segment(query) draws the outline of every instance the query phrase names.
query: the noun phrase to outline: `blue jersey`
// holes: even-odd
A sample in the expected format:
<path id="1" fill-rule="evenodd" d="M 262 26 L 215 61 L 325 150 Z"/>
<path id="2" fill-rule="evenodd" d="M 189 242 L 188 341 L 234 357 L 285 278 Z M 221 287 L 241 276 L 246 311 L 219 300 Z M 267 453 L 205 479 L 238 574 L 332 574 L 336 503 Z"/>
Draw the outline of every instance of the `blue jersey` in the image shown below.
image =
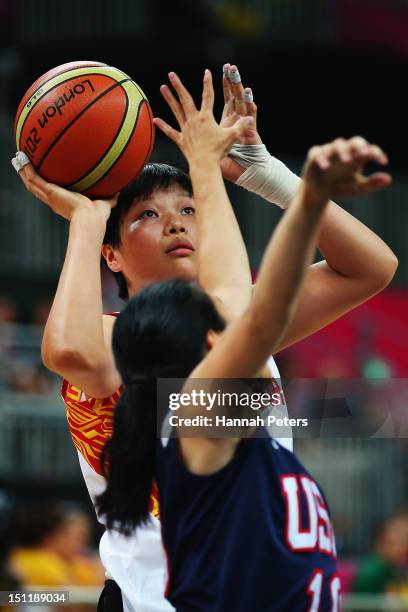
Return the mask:
<path id="1" fill-rule="evenodd" d="M 171 438 L 165 446 L 159 439 L 157 450 L 157 468 L 163 543 L 168 556 L 169 570 L 168 598 L 178 612 L 335 612 L 339 610 L 340 584 L 336 572 L 336 554 L 334 537 L 327 506 L 321 490 L 294 455 L 275 441 L 265 431 L 263 437 L 241 440 L 233 459 L 223 468 L 210 476 L 196 476 L 186 469 L 179 454 L 177 439 Z"/>

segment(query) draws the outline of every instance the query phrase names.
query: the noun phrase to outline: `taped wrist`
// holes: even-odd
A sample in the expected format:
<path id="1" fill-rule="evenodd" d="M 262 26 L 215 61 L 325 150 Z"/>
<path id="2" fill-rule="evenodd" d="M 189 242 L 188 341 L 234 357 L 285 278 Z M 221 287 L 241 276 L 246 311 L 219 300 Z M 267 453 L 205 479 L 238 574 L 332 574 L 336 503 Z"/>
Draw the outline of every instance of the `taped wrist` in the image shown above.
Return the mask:
<path id="1" fill-rule="evenodd" d="M 264 144 L 256 145 L 243 145 L 235 144 L 229 152 L 229 156 L 247 170 L 237 179 L 236 184 L 258 195 L 268 201 L 275 204 L 284 209 L 288 206 L 293 199 L 298 189 L 301 179 L 289 170 L 289 168 L 279 160 L 270 155 Z"/>

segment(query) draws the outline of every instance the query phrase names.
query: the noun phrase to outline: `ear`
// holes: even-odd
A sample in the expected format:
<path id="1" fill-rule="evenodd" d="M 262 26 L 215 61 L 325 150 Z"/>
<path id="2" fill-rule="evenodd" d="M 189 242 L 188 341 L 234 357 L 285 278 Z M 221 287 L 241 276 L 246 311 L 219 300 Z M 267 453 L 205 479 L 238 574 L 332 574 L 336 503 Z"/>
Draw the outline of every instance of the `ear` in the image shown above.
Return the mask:
<path id="1" fill-rule="evenodd" d="M 114 272 L 122 272 L 122 266 L 120 261 L 120 257 L 118 257 L 118 253 L 112 246 L 108 244 L 104 244 L 101 251 L 104 258 L 110 270 Z"/>
<path id="2" fill-rule="evenodd" d="M 206 342 L 207 346 L 207 350 L 211 350 L 218 340 L 219 338 L 219 333 L 214 331 L 215 330 L 210 329 L 207 333 Z"/>

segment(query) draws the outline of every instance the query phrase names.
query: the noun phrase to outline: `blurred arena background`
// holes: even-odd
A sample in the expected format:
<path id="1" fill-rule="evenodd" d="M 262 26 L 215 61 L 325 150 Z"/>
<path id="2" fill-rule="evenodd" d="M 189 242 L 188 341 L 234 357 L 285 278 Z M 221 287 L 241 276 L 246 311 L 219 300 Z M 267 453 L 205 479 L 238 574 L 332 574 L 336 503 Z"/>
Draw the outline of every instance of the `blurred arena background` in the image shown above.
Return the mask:
<path id="1" fill-rule="evenodd" d="M 171 119 L 158 91 L 169 70 L 176 70 L 198 97 L 204 67 L 212 68 L 217 86 L 217 113 L 222 112 L 221 69 L 224 62 L 238 63 L 245 85 L 252 86 L 259 111 L 260 132 L 271 153 L 299 172 L 308 147 L 341 136 L 360 134 L 383 147 L 389 156 L 393 183 L 390 189 L 360 201 L 347 202 L 344 207 L 379 234 L 397 254 L 400 264 L 395 280 L 385 292 L 321 332 L 277 357 L 284 378 L 379 378 L 387 381 L 408 378 L 406 313 L 408 309 L 408 176 L 406 167 L 407 127 L 407 96 L 404 82 L 408 67 L 408 4 L 406 0 L 175 0 L 168 2 L 156 0 L 73 0 L 57 4 L 48 0 L 0 0 L 0 517 L 0 591 L 15 583 L 8 567 L 9 552 L 14 560 L 25 546 L 42 548 L 46 534 L 26 535 L 27 524 L 50 524 L 50 534 L 72 522 L 72 516 L 82 516 L 78 545 L 58 578 L 50 575 L 49 584 L 95 587 L 96 591 L 79 591 L 77 611 L 95 600 L 102 579 L 96 564 L 96 545 L 101 532 L 96 525 L 67 428 L 59 391 L 60 381 L 42 368 L 39 349 L 42 331 L 53 296 L 66 245 L 67 224 L 26 193 L 9 164 L 15 149 L 11 128 L 19 100 L 33 80 L 55 65 L 74 60 L 90 59 L 106 62 L 127 72 L 144 88 L 155 114 Z M 394 437 L 296 440 L 296 451 L 323 487 L 334 515 L 346 610 L 408 610 L 408 548 L 407 439 Z M 263 249 L 281 211 L 236 188 L 229 189 L 256 273 Z M 390 573 L 388 582 L 356 586 L 356 576 L 375 553 Z M 153 160 L 185 165 L 175 146 L 158 134 Z M 106 311 L 120 309 L 114 282 L 104 270 Z M 72 571 L 78 562 L 89 562 L 86 571 Z M 399 598 L 383 599 L 387 591 L 397 592 Z M 19 578 L 23 584 L 30 584 L 29 575 Z M 94 526 L 91 531 L 85 515 L 89 516 Z M 406 412 L 406 395 L 400 408 Z"/>

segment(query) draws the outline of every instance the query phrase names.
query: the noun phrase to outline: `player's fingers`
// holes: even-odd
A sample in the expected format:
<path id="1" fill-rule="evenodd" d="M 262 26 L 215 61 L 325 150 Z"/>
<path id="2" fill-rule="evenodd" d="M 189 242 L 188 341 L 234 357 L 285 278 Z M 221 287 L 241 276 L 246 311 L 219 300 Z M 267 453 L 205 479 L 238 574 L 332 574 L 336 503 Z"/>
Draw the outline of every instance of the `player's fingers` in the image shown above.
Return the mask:
<path id="1" fill-rule="evenodd" d="M 222 127 L 223 127 L 227 128 L 232 126 L 236 123 L 238 119 L 238 115 L 234 112 L 224 118 L 222 122 Z"/>
<path id="2" fill-rule="evenodd" d="M 308 158 L 308 163 L 315 166 L 321 170 L 325 170 L 330 167 L 330 160 L 329 162 L 330 154 L 330 149 L 325 145 L 321 146 L 314 146 L 309 150 L 307 158 Z"/>
<path id="3" fill-rule="evenodd" d="M 21 151 L 17 151 L 15 157 L 12 158 L 11 163 L 14 168 L 18 174 L 19 174 L 22 169 L 28 165 L 31 165 L 30 159 L 28 157 L 25 153 Z"/>
<path id="4" fill-rule="evenodd" d="M 323 155 L 318 155 L 315 159 L 315 163 L 318 168 L 322 170 L 325 170 L 329 168 L 331 164 L 330 160 L 325 156 Z"/>
<path id="5" fill-rule="evenodd" d="M 181 133 L 176 130 L 160 118 L 157 117 L 153 119 L 154 124 L 167 136 L 174 142 L 179 146 L 181 135 Z"/>
<path id="6" fill-rule="evenodd" d="M 183 109 L 180 103 L 176 99 L 170 89 L 167 85 L 163 85 L 160 87 L 160 91 L 163 97 L 172 111 L 180 127 L 185 123 L 185 117 Z"/>
<path id="7" fill-rule="evenodd" d="M 223 65 L 223 84 L 224 106 L 222 120 L 223 120 L 228 116 L 235 113 L 235 106 L 234 95 L 232 89 L 232 85 L 229 79 L 230 64 L 228 63 Z"/>
<path id="8" fill-rule="evenodd" d="M 238 114 L 243 116 L 247 114 L 247 108 L 246 103 L 244 97 L 244 89 L 242 83 L 240 74 L 238 69 L 236 65 L 231 65 L 229 72 L 229 79 L 234 97 L 235 103 L 235 110 Z"/>
<path id="9" fill-rule="evenodd" d="M 208 112 L 212 112 L 214 103 L 214 93 L 211 70 L 206 69 L 204 73 L 203 84 L 202 101 L 201 110 Z"/>
<path id="10" fill-rule="evenodd" d="M 120 194 L 120 192 L 117 192 L 113 197 L 106 200 L 107 202 L 110 206 L 112 208 L 116 207 L 118 203 L 118 199 Z"/>
<path id="11" fill-rule="evenodd" d="M 228 105 L 230 103 L 232 96 L 231 88 L 229 79 L 229 75 L 230 63 L 229 65 L 228 63 L 223 65 L 223 76 L 222 81 L 224 100 L 224 105 Z"/>
<path id="12" fill-rule="evenodd" d="M 177 74 L 174 72 L 170 72 L 168 76 L 172 85 L 177 93 L 183 109 L 186 114 L 196 112 L 197 110 L 192 97 L 181 81 Z"/>
<path id="13" fill-rule="evenodd" d="M 391 176 L 387 173 L 379 172 L 367 177 L 361 177 L 358 183 L 358 194 L 362 195 L 374 192 L 384 188 L 391 184 L 392 180 Z"/>
<path id="14" fill-rule="evenodd" d="M 378 163 L 382 165 L 385 165 L 389 163 L 388 157 L 386 154 L 379 146 L 375 145 L 370 145 L 374 160 Z"/>
<path id="15" fill-rule="evenodd" d="M 12 160 L 12 164 L 22 180 L 27 190 L 35 196 L 48 204 L 50 184 L 45 181 L 42 177 L 40 177 L 34 169 L 27 155 L 23 152 L 19 151 Z"/>
<path id="16" fill-rule="evenodd" d="M 371 161 L 379 164 L 384 165 L 388 163 L 388 159 L 385 153 L 376 145 L 372 145 L 368 143 L 355 152 L 355 158 L 357 162 L 361 163 L 365 163 Z"/>
<path id="17" fill-rule="evenodd" d="M 249 117 L 245 116 L 246 117 L 240 117 L 233 127 L 229 128 L 231 131 L 232 143 L 240 139 L 248 128 L 252 128 L 254 124 L 254 120 L 253 117 Z"/>
<path id="18" fill-rule="evenodd" d="M 337 159 L 344 163 L 350 163 L 353 159 L 352 155 L 350 151 L 350 146 L 344 138 L 338 138 L 334 140 L 331 146 L 331 159 Z"/>
<path id="19" fill-rule="evenodd" d="M 368 145 L 368 142 L 363 137 L 359 136 L 355 136 L 348 140 L 349 148 L 352 154 L 357 154 L 362 150 Z"/>
<path id="20" fill-rule="evenodd" d="M 251 88 L 248 87 L 244 89 L 244 100 L 246 104 L 247 110 L 247 115 L 250 116 L 254 117 L 255 120 L 257 116 L 257 107 L 255 103 L 254 102 L 253 92 Z"/>
<path id="21" fill-rule="evenodd" d="M 223 77 L 223 88 L 224 106 L 227 107 L 228 107 L 230 103 L 231 99 L 231 94 L 230 90 L 228 86 L 224 86 L 224 78 L 226 77 Z"/>

